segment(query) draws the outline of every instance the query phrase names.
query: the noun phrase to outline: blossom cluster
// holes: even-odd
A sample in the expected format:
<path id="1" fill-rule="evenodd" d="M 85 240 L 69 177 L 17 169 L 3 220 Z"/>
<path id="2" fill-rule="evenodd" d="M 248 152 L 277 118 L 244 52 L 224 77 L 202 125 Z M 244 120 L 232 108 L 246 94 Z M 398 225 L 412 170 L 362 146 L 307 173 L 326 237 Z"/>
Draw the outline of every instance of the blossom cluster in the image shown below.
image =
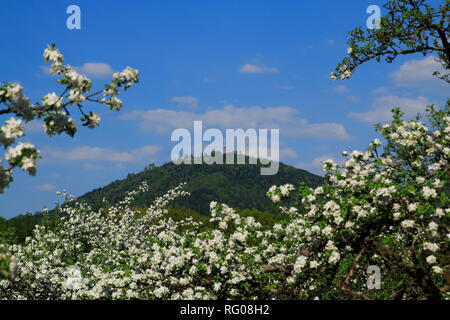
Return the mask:
<path id="1" fill-rule="evenodd" d="M 26 244 L 2 247 L 6 255 L 13 257 L 16 265 L 14 273 L 8 278 L 0 281 L 0 298 L 15 299 L 81 299 L 127 299 L 131 298 L 148 299 L 204 299 L 233 298 L 251 295 L 255 298 L 260 297 L 260 293 L 248 285 L 255 281 L 261 281 L 261 267 L 272 262 L 283 262 L 285 258 L 278 248 L 266 245 L 277 235 L 271 230 L 266 231 L 253 217 L 242 218 L 231 208 L 223 204 L 211 203 L 211 224 L 217 227 L 206 231 L 200 231 L 201 224 L 188 219 L 178 222 L 166 217 L 168 202 L 186 194 L 180 185 L 162 197 L 155 200 L 154 204 L 144 212 L 131 209 L 130 205 L 136 195 L 147 190 L 147 185 L 143 184 L 139 190 L 131 192 L 117 205 L 96 211 L 81 202 L 63 208 L 61 226 L 54 231 L 41 226 L 36 227 L 33 237 L 27 239 Z M 266 280 L 267 284 L 281 284 L 277 278 Z"/>
<path id="2" fill-rule="evenodd" d="M 120 88 L 127 89 L 139 80 L 139 71 L 129 67 L 118 73 L 114 73 L 111 83 L 106 85 L 106 89 L 91 93 L 92 81 L 84 75 L 79 73 L 74 67 L 65 64 L 63 55 L 54 45 L 50 45 L 44 50 L 43 59 L 51 64 L 50 73 L 61 78 L 57 81 L 65 87 L 61 94 L 53 92 L 47 94 L 37 104 L 31 104 L 30 99 L 24 93 L 23 87 L 18 83 L 5 83 L 0 86 L 0 104 L 6 108 L 0 110 L 0 114 L 13 114 L 0 128 L 0 146 L 7 148 L 14 144 L 17 140 L 25 135 L 23 121 L 27 122 L 42 119 L 44 132 L 49 136 L 66 133 L 73 137 L 77 130 L 77 125 L 75 119 L 71 117 L 68 108 L 74 105 L 81 112 L 83 125 L 89 128 L 96 128 L 100 123 L 100 116 L 94 112 L 84 112 L 82 103 L 91 102 L 103 104 L 113 110 L 120 110 L 123 102 L 117 97 L 120 93 Z M 40 157 L 38 151 L 29 143 L 20 144 L 13 148 L 9 148 L 4 158 L 9 163 L 10 167 L 5 167 L 0 158 L 0 193 L 2 193 L 12 180 L 12 171 L 16 165 L 34 176 L 36 169 L 36 159 Z M 103 94 L 104 98 L 98 98 L 99 94 Z"/>

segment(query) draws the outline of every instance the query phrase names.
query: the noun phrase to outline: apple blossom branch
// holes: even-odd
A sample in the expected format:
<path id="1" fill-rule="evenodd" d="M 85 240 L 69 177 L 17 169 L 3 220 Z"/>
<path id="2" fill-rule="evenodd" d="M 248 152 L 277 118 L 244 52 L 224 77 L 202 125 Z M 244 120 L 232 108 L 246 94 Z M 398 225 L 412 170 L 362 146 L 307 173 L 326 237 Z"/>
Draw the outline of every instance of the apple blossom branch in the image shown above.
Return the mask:
<path id="1" fill-rule="evenodd" d="M 0 160 L 0 193 L 2 193 L 12 180 L 12 168 L 19 167 L 33 176 L 36 172 L 36 159 L 40 158 L 40 152 L 30 143 L 19 143 L 16 147 L 11 147 L 17 139 L 25 135 L 22 120 L 26 122 L 36 119 L 43 119 L 44 124 L 43 129 L 48 136 L 65 133 L 73 137 L 77 130 L 76 120 L 70 117 L 69 106 L 76 106 L 81 114 L 80 119 L 85 127 L 92 128 L 97 127 L 101 121 L 99 114 L 92 112 L 83 112 L 83 102 L 88 101 L 104 104 L 111 110 L 119 111 L 122 107 L 122 100 L 117 97 L 120 93 L 120 88 L 126 90 L 139 80 L 139 71 L 129 67 L 120 72 L 114 73 L 112 81 L 101 90 L 91 93 L 92 81 L 84 75 L 80 74 L 71 66 L 64 64 L 64 57 L 53 43 L 45 49 L 43 54 L 44 62 L 51 62 L 50 73 L 61 77 L 56 81 L 65 87 L 60 96 L 53 92 L 48 94 L 35 104 L 31 103 L 29 98 L 24 95 L 23 88 L 20 84 L 7 82 L 0 86 L 0 104 L 4 105 L 7 109 L 0 109 L 0 115 L 12 114 L 13 115 L 0 129 L 0 145 L 8 149 L 5 155 L 5 159 L 9 164 L 8 168 L 4 167 Z M 103 97 L 92 99 L 102 93 Z"/>

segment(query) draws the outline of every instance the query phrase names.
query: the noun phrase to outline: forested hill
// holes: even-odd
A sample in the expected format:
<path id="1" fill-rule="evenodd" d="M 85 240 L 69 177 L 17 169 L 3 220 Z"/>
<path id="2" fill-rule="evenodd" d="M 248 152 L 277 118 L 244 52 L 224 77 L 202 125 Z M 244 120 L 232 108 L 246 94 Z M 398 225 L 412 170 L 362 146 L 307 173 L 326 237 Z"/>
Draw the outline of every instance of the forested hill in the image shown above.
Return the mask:
<path id="1" fill-rule="evenodd" d="M 148 165 L 142 172 L 135 174 L 129 174 L 125 179 L 115 181 L 103 187 L 84 194 L 79 199 L 88 202 L 95 208 L 101 206 L 104 197 L 111 205 L 121 200 L 126 192 L 133 190 L 143 181 L 147 181 L 150 187 L 150 192 L 138 196 L 134 205 L 141 207 L 149 206 L 155 198 L 162 195 L 170 189 L 183 182 L 187 182 L 186 189 L 191 195 L 175 203 L 176 207 L 194 210 L 203 214 L 207 214 L 209 210 L 209 202 L 216 201 L 227 204 L 235 208 L 244 209 L 248 208 L 262 210 L 267 210 L 272 206 L 266 195 L 267 190 L 273 185 L 279 185 L 289 183 L 297 185 L 302 181 L 313 187 L 317 186 L 322 183 L 323 178 L 303 170 L 280 163 L 277 175 L 267 176 L 260 175 L 261 164 L 221 165 L 217 164 L 211 165 L 204 164 L 188 165 L 176 165 L 170 162 L 161 166 Z"/>

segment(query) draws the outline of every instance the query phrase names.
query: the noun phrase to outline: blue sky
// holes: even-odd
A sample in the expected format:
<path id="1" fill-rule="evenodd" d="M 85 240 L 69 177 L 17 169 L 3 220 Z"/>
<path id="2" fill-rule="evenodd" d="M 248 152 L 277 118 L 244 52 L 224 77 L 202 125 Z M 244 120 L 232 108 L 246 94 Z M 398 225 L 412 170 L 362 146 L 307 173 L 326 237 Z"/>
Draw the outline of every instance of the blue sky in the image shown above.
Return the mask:
<path id="1" fill-rule="evenodd" d="M 381 5 L 384 1 L 367 0 L 267 1 L 26 1 L 17 0 L 4 3 L 0 12 L 0 37 L 2 44 L 0 55 L 0 81 L 21 82 L 32 101 L 37 101 L 47 93 L 61 91 L 54 78 L 46 73 L 42 53 L 47 44 L 55 43 L 65 56 L 66 63 L 76 66 L 90 77 L 98 87 L 107 83 L 112 71 L 119 71 L 128 66 L 140 69 L 141 82 L 121 96 L 125 106 L 119 113 L 86 104 L 86 109 L 98 112 L 102 118 L 101 126 L 93 131 L 83 127 L 73 139 L 65 135 L 49 138 L 40 129 L 41 124 L 34 122 L 28 125 L 27 136 L 20 140 L 34 143 L 43 152 L 36 177 L 30 177 L 18 170 L 14 173 L 15 180 L 5 194 L 0 195 L 0 215 L 7 217 L 52 206 L 61 199 L 54 192 L 65 189 L 76 196 L 143 169 L 150 162 L 161 164 L 170 160 L 170 152 L 175 144 L 169 140 L 174 128 L 192 128 L 194 120 L 202 120 L 210 127 L 225 128 L 280 127 L 281 161 L 320 174 L 320 161 L 329 158 L 340 159 L 340 151 L 348 148 L 363 149 L 375 135 L 373 124 L 388 120 L 388 110 L 395 106 L 401 107 L 411 114 L 421 111 L 427 103 L 442 104 L 449 93 L 448 89 L 429 75 L 439 67 L 432 59 L 418 55 L 403 57 L 392 64 L 370 62 L 358 70 L 350 80 L 334 82 L 329 79 L 329 74 L 346 53 L 347 32 L 357 26 L 365 26 L 368 16 L 365 9 L 372 4 Z M 66 26 L 66 9 L 71 3 L 81 7 L 81 30 L 69 30 Z M 0 117 L 1 124 L 6 118 Z"/>

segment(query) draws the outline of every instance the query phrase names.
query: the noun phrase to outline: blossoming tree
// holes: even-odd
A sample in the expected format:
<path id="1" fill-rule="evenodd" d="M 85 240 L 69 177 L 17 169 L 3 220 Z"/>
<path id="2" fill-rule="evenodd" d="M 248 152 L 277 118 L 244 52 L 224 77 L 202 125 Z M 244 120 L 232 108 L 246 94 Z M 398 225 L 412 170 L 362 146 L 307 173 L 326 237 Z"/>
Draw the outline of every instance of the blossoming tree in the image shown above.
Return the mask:
<path id="1" fill-rule="evenodd" d="M 40 158 L 40 154 L 33 144 L 25 142 L 13 146 L 17 139 L 25 135 L 23 123 L 38 119 L 42 119 L 44 123 L 43 129 L 48 136 L 65 133 L 73 137 L 77 130 L 77 125 L 69 110 L 76 108 L 81 114 L 81 120 L 84 126 L 91 128 L 97 127 L 101 121 L 98 113 L 84 111 L 83 104 L 87 102 L 93 102 L 105 105 L 112 110 L 121 110 L 122 102 L 118 97 L 121 88 L 125 90 L 138 81 L 139 72 L 132 68 L 128 67 L 121 72 L 114 73 L 112 81 L 102 90 L 91 92 L 93 82 L 85 76 L 79 73 L 71 66 L 64 64 L 64 58 L 60 51 L 52 44 L 45 49 L 43 57 L 45 61 L 51 63 L 50 73 L 61 77 L 57 82 L 65 87 L 60 94 L 50 93 L 43 97 L 39 103 L 32 104 L 30 100 L 24 93 L 23 87 L 17 83 L 3 83 L 0 87 L 0 116 L 12 115 L 0 128 L 0 145 L 7 149 L 4 158 L 8 164 L 6 168 L 0 156 L 0 193 L 4 193 L 5 188 L 13 181 L 13 168 L 18 167 L 32 175 L 36 174 L 36 160 Z"/>
<path id="2" fill-rule="evenodd" d="M 382 58 L 389 63 L 395 60 L 398 56 L 419 53 L 425 55 L 433 52 L 437 54 L 440 62 L 446 70 L 450 70 L 450 22 L 449 18 L 450 0 L 442 0 L 442 4 L 435 8 L 426 0 L 389 0 L 384 6 L 388 14 L 381 18 L 379 29 L 364 30 L 359 27 L 351 31 L 348 52 L 349 56 L 338 64 L 335 72 L 331 74 L 331 79 L 348 79 L 359 66 L 371 60 L 381 61 Z M 440 74 L 436 72 L 437 76 L 450 83 L 450 73 Z"/>

